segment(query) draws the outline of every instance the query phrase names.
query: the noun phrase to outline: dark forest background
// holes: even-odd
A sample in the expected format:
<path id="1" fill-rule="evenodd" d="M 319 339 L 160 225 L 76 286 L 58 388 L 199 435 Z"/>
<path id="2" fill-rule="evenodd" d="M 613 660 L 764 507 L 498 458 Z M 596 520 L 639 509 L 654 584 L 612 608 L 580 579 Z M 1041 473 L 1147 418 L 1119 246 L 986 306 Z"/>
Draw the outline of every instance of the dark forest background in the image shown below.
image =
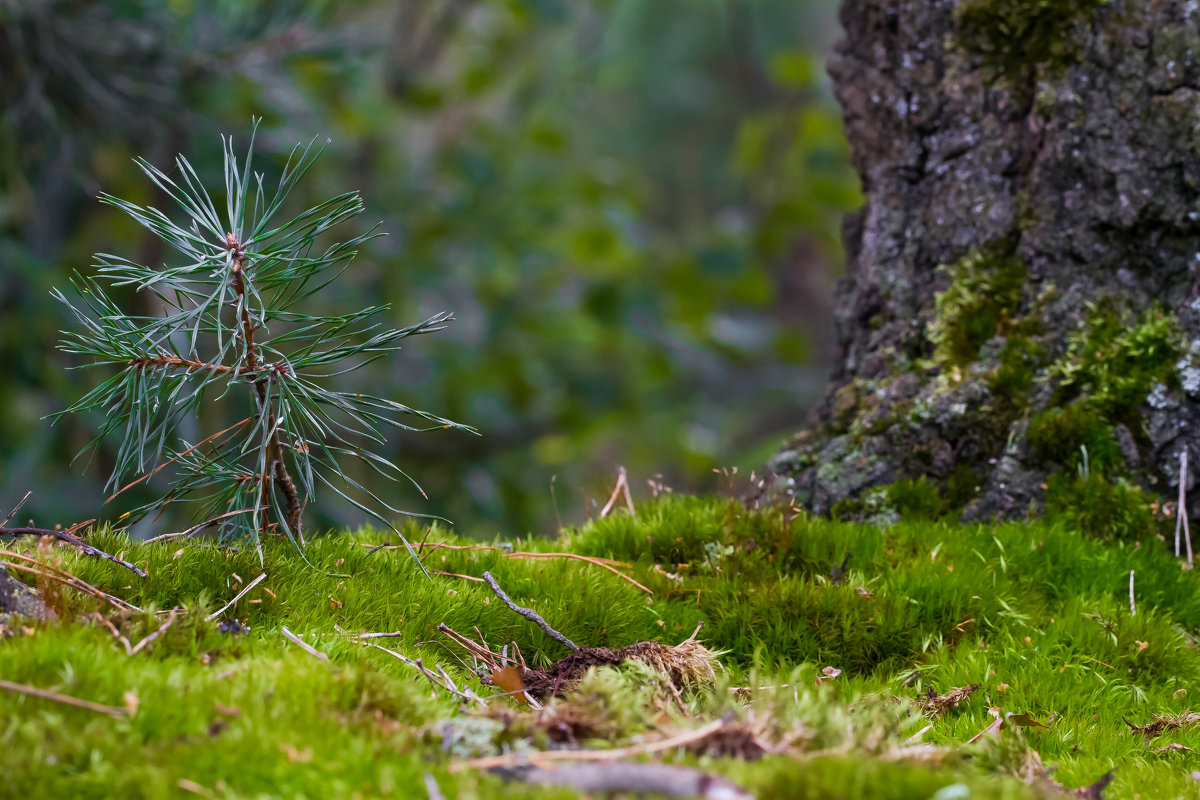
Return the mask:
<path id="1" fill-rule="evenodd" d="M 716 468 L 760 468 L 826 385 L 832 338 L 830 295 L 841 266 L 840 216 L 861 202 L 822 59 L 839 35 L 833 0 L 412 0 L 401 2 L 292 2 L 0 0 L 0 513 L 34 490 L 18 521 L 63 524 L 125 508 L 101 508 L 107 456 L 69 461 L 94 436 L 93 420 L 43 421 L 101 377 L 96 370 L 68 371 L 69 358 L 53 349 L 69 320 L 49 293 L 101 250 L 156 264 L 173 257 L 125 217 L 94 200 L 101 190 L 138 202 L 168 206 L 130 161 L 137 154 L 166 169 L 180 151 L 205 175 L 220 181 L 220 132 L 246 146 L 253 116 L 261 116 L 258 169 L 277 170 L 296 141 L 328 136 L 327 152 L 299 190 L 309 206 L 347 189 L 361 189 L 368 209 L 356 226 L 382 220 L 385 232 L 318 301 L 324 309 L 352 309 L 386 300 L 397 326 L 452 309 L 457 323 L 352 377 L 376 393 L 473 425 L 482 438 L 447 432 L 395 438 L 390 454 L 426 486 L 428 502 L 401 486 L 383 496 L 415 511 L 444 515 L 469 531 L 519 533 L 582 519 L 625 465 L 638 492 L 654 475 L 679 491 L 717 488 Z M 320 526 L 362 522 L 352 509 L 322 504 Z"/>

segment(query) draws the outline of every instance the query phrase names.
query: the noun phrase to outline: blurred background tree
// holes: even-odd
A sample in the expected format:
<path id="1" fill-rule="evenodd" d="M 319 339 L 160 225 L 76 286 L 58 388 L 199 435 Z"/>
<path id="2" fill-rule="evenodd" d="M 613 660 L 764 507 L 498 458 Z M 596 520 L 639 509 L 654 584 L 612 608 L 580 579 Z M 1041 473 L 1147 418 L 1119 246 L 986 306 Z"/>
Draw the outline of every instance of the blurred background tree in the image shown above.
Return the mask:
<path id="1" fill-rule="evenodd" d="M 85 388 L 54 345 L 63 319 L 48 291 L 99 251 L 126 253 L 153 264 L 168 254 L 94 199 L 99 190 L 160 205 L 128 160 L 138 154 L 165 168 L 178 151 L 219 181 L 219 132 L 232 132 L 244 145 L 252 114 L 265 116 L 259 149 L 281 163 L 294 143 L 319 132 L 331 141 L 295 204 L 347 189 L 362 189 L 370 218 L 382 218 L 385 232 L 323 299 L 331 311 L 390 301 L 397 322 L 447 309 L 459 318 L 450 330 L 354 376 L 372 391 L 472 424 L 485 435 L 397 437 L 388 455 L 423 481 L 429 502 L 397 485 L 397 504 L 440 515 L 481 534 L 539 532 L 582 518 L 621 464 L 638 480 L 658 474 L 675 489 L 713 488 L 716 467 L 756 468 L 802 420 L 805 405 L 824 387 L 832 332 L 828 299 L 841 263 L 840 216 L 861 202 L 821 58 L 837 36 L 834 0 L 412 0 L 344 4 L 315 0 L 249 4 L 227 0 L 0 0 L 0 301 L 0 510 L 35 490 L 21 515 L 49 525 L 101 514 L 103 464 L 67 463 L 95 433 L 84 420 L 51 427 L 41 416 L 63 407 Z M 323 524 L 358 524 L 355 511 L 323 504 Z"/>

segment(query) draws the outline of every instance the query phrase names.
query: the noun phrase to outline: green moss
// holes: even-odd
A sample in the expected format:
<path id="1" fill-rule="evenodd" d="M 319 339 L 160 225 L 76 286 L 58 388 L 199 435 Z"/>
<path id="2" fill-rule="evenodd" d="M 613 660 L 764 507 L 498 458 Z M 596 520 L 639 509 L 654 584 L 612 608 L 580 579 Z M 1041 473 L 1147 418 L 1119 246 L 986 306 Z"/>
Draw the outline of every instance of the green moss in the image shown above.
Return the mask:
<path id="1" fill-rule="evenodd" d="M 959 463 L 946 481 L 945 494 L 946 503 L 950 508 L 958 510 L 963 508 L 978 496 L 980 489 L 980 479 L 977 473 L 965 464 Z"/>
<path id="2" fill-rule="evenodd" d="M 1072 471 L 1083 463 L 1082 448 L 1086 448 L 1090 473 L 1100 476 L 1118 474 L 1124 468 L 1124 457 L 1111 425 L 1091 406 L 1085 403 L 1078 402 L 1064 407 L 1051 408 L 1034 416 L 1030 421 L 1027 436 L 1034 462 L 1041 467 L 1065 466 Z"/>
<path id="3" fill-rule="evenodd" d="M 1027 335 L 1013 334 L 1007 341 L 1000 355 L 1000 365 L 989 377 L 988 381 L 994 396 L 1009 408 L 1021 412 L 1027 407 L 1028 394 L 1035 381 L 1035 372 L 1046 360 L 1046 349 L 1041 343 Z M 1022 322 L 1022 327 L 1030 327 L 1032 323 Z"/>
<path id="4" fill-rule="evenodd" d="M 430 774 L 447 797 L 568 798 L 573 792 L 503 782 L 500 776 L 454 764 L 467 756 L 575 743 L 591 748 L 643 744 L 717 719 L 752 720 L 756 734 L 799 750 L 751 761 L 670 751 L 654 757 L 728 777 L 759 797 L 792 796 L 799 785 L 810 798 L 926 800 L 933 797 L 1020 798 L 1042 796 L 1010 773 L 1025 767 L 1027 747 L 1035 748 L 1065 786 L 1087 785 L 1120 763 L 1109 797 L 1130 797 L 1153 786 L 1163 798 L 1194 795 L 1185 753 L 1155 753 L 1125 725 L 1186 709 L 1200 675 L 1189 632 L 1200 626 L 1200 578 L 1147 536 L 1141 547 L 1101 545 L 1059 519 L 986 526 L 904 520 L 883 530 L 779 511 L 753 512 L 728 499 L 670 496 L 548 538 L 512 542 L 518 551 L 562 552 L 623 560 L 652 596 L 591 563 L 561 558 L 521 559 L 493 550 L 426 550 L 426 566 L 447 574 L 422 575 L 403 550 L 371 550 L 388 536 L 370 532 L 324 536 L 306 549 L 317 571 L 275 540 L 265 542 L 262 564 L 256 552 L 132 542 L 121 534 L 97 531 L 91 542 L 147 568 L 146 579 L 64 548 L 53 551 L 67 571 L 141 606 L 192 608 L 143 651 L 130 657 L 102 624 L 54 623 L 0 642 L 0 676 L 114 707 L 137 698 L 137 713 L 117 719 L 31 696 L 0 694 L 0 769 L 7 797 L 170 798 L 191 790 L 215 797 L 376 797 L 421 795 Z M 686 715 L 637 667 L 597 671 L 575 695 L 537 716 L 507 698 L 492 697 L 487 712 L 431 688 L 416 668 L 338 631 L 396 631 L 382 646 L 446 669 L 458 685 L 496 695 L 443 648 L 430 644 L 439 622 L 499 644 L 514 641 L 531 664 L 562 656 L 565 649 L 501 606 L 484 586 L 454 575 L 478 575 L 489 569 L 512 596 L 581 644 L 619 646 L 653 638 L 675 645 L 705 620 L 699 639 L 724 652 L 716 686 L 683 695 Z M 1001 731 L 994 750 L 962 745 L 993 723 L 992 703 L 1003 712 L 1057 713 L 1052 729 Z M 976 696 L 933 720 L 913 711 L 915 696 L 980 683 Z M 260 571 L 268 578 L 230 610 L 249 626 L 235 638 L 204 618 Z M 925 741 L 948 750 L 933 762 L 897 760 L 926 722 Z M 162 623 L 150 614 L 109 616 L 135 642 Z M 1059 495 L 1068 511 L 1106 488 L 1069 483 Z M 320 662 L 280 635 L 284 624 L 329 656 Z M 931 487 L 912 484 L 904 489 L 911 505 L 933 511 Z M 1200 729 L 1169 732 L 1169 742 L 1200 749 Z M 1129 614 L 1128 571 L 1137 571 L 1137 616 Z M 88 597 L 70 595 L 72 612 L 102 610 Z M 699 567 L 712 544 L 724 552 L 717 569 Z M 429 542 L 474 543 L 435 528 Z M 35 541 L 6 544 L 36 554 Z M 405 533 L 418 542 L 426 533 L 413 525 Z"/>
<path id="5" fill-rule="evenodd" d="M 888 487 L 888 497 L 890 503 L 904 519 L 939 519 L 947 513 L 948 509 L 939 487 L 924 475 L 914 480 L 901 480 Z"/>
<path id="6" fill-rule="evenodd" d="M 935 346 L 935 360 L 950 365 L 963 367 L 975 361 L 983 344 L 1004 331 L 1004 325 L 1016 317 L 1027 273 L 1024 263 L 1012 252 L 1012 240 L 1005 239 L 974 250 L 953 264 L 942 267 L 951 277 L 950 286 L 935 298 L 936 317 L 931 328 L 931 338 Z"/>
<path id="7" fill-rule="evenodd" d="M 1176 385 L 1174 366 L 1182 350 L 1183 335 L 1174 317 L 1162 310 L 1150 310 L 1135 320 L 1131 315 L 1117 311 L 1112 301 L 1089 304 L 1085 327 L 1069 336 L 1067 352 L 1049 368 L 1048 377 L 1057 381 L 1056 402 L 1061 403 L 1080 397 L 1105 418 L 1113 422 L 1136 423 L 1138 409 L 1155 384 Z"/>
<path id="8" fill-rule="evenodd" d="M 1080 45 L 1067 37 L 1071 29 L 1105 4 L 1108 0 L 965 0 L 955 11 L 957 29 L 956 43 L 967 51 L 980 55 L 988 66 L 1021 76 L 1028 76 L 1039 64 L 1060 67 L 1077 61 L 1083 53 Z"/>
<path id="9" fill-rule="evenodd" d="M 1098 475 L 1082 476 L 1077 474 L 1062 473 L 1049 477 L 1046 492 L 1046 510 L 1048 518 L 1060 520 L 1090 536 L 1108 541 L 1152 540 L 1158 531 L 1160 525 L 1151 508 L 1152 500 L 1141 488 L 1122 479 L 1111 482 Z"/>

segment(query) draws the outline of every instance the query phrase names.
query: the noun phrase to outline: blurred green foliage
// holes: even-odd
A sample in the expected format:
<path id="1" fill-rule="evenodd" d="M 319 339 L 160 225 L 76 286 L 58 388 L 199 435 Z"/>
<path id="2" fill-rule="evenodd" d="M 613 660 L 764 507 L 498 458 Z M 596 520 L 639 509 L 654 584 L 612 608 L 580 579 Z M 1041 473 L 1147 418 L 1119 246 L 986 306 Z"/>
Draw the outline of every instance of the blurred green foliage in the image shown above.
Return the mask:
<path id="1" fill-rule="evenodd" d="M 92 199 L 99 190 L 158 205 L 127 160 L 137 154 L 165 167 L 175 152 L 185 152 L 202 173 L 220 179 L 216 132 L 231 132 L 244 144 L 252 114 L 265 116 L 259 147 L 281 165 L 291 144 L 319 132 L 332 140 L 297 206 L 333 192 L 361 188 L 370 218 L 382 218 L 386 233 L 324 297 L 332 310 L 390 301 L 397 321 L 450 309 L 459 320 L 440 341 L 424 341 L 363 373 L 359 387 L 471 423 L 485 435 L 397 438 L 389 453 L 402 467 L 418 465 L 430 502 L 397 491 L 396 501 L 484 529 L 539 530 L 554 520 L 552 480 L 563 517 L 579 518 L 624 464 L 637 482 L 658 472 L 675 488 L 712 487 L 714 467 L 754 468 L 801 421 L 804 404 L 820 391 L 832 337 L 827 297 L 840 262 L 840 216 L 861 202 L 819 53 L 834 40 L 833 0 L 419 0 L 338 4 L 317 0 L 248 4 L 216 0 L 114 0 L 104 3 L 35 0 L 0 4 L 0 39 L 21 44 L 0 53 L 0 73 L 21 78 L 0 85 L 0 369 L 0 510 L 35 490 L 22 514 L 50 524 L 100 514 L 102 464 L 67 463 L 95 432 L 84 422 L 51 427 L 40 419 L 82 393 L 81 379 L 51 347 L 63 323 L 47 291 L 100 250 L 156 262 L 168 256 Z M 325 522 L 356 522 L 349 509 L 324 507 Z"/>

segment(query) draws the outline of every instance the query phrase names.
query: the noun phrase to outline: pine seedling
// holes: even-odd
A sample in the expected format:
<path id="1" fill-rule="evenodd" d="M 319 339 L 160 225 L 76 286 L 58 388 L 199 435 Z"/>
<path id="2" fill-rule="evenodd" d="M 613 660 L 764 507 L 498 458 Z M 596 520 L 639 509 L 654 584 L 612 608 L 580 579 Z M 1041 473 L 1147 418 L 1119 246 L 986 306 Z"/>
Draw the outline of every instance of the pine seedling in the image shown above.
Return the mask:
<path id="1" fill-rule="evenodd" d="M 386 482 L 416 482 L 392 461 L 366 448 L 385 443 L 385 430 L 473 429 L 389 399 L 333 389 L 335 379 L 396 351 L 406 338 L 443 329 L 453 316 L 443 312 L 403 329 L 387 329 L 376 319 L 388 306 L 374 306 L 339 316 L 312 316 L 298 308 L 350 266 L 358 247 L 378 234 L 374 230 L 322 248 L 325 232 L 361 213 L 364 204 L 356 191 L 341 194 L 286 221 L 277 221 L 287 198 L 321 153 L 313 142 L 293 148 L 273 191 L 267 191 L 263 174 L 251 172 L 254 137 L 240 165 L 231 138 L 224 138 L 224 217 L 190 162 L 178 156 L 173 178 L 141 158 L 137 166 L 182 210 L 183 225 L 158 209 L 102 194 L 100 199 L 130 216 L 181 255 L 179 266 L 147 266 L 116 255 L 96 254 L 94 276 L 75 275 L 76 302 L 55 289 L 54 296 L 72 310 L 80 328 L 66 333 L 60 349 L 115 372 L 60 414 L 100 411 L 105 421 L 85 453 L 111 438 L 118 442 L 106 491 L 117 494 L 170 468 L 162 496 L 127 514 L 130 523 L 178 503 L 189 509 L 192 523 L 184 537 L 214 527 L 222 541 L 249 537 L 260 550 L 262 533 L 284 535 L 298 550 L 304 546 L 303 516 L 319 490 L 330 490 L 404 538 L 385 513 L 405 514 L 348 472 L 345 465 L 356 460 Z M 126 287 L 149 294 L 161 313 L 141 317 L 123 312 L 106 287 Z M 212 435 L 186 442 L 180 430 L 222 416 Z"/>

